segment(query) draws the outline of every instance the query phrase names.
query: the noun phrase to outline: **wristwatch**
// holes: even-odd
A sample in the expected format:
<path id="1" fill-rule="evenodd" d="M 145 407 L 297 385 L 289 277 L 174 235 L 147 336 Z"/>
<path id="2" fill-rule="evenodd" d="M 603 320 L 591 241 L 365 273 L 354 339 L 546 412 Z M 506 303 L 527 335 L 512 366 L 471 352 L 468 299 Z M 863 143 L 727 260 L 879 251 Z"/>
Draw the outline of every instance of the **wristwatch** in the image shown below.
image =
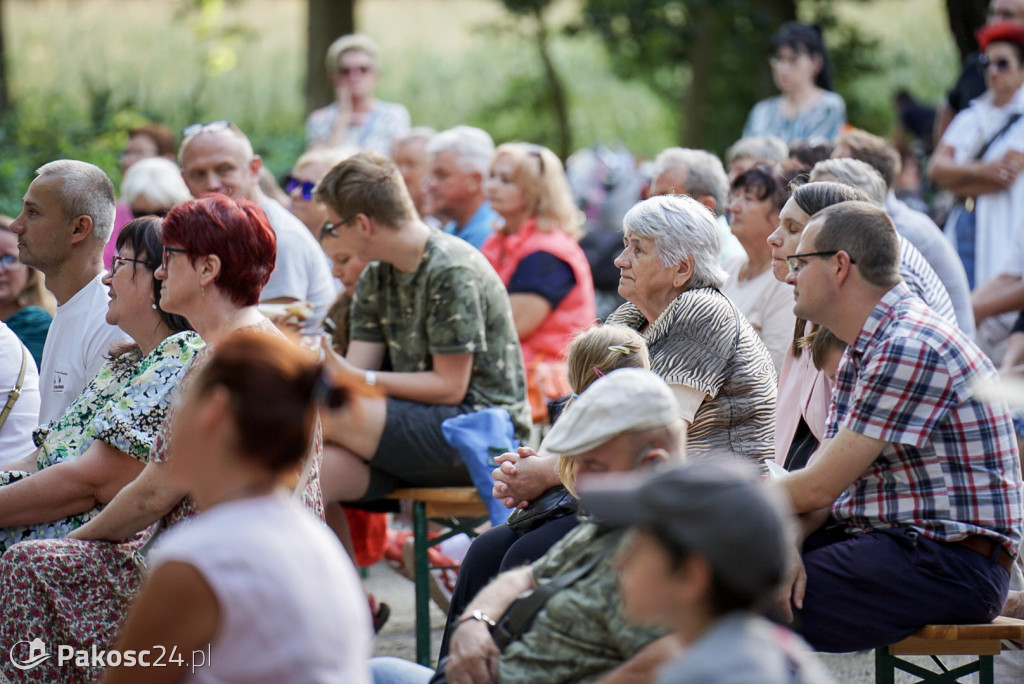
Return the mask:
<path id="1" fill-rule="evenodd" d="M 459 619 L 458 624 L 459 625 L 473 620 L 482 622 L 492 628 L 496 626 L 496 621 L 478 609 L 472 611 L 472 613 Z"/>
<path id="2" fill-rule="evenodd" d="M 369 386 L 375 386 L 377 383 L 377 375 L 376 371 L 372 370 L 365 370 L 365 383 Z"/>

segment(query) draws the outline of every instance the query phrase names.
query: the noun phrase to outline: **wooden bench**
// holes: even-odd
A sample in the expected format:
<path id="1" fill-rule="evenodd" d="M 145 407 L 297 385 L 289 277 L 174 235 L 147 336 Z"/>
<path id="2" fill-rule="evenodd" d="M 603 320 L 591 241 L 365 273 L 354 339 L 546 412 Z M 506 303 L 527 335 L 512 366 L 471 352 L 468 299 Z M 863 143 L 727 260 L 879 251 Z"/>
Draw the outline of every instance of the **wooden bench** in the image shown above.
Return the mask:
<path id="1" fill-rule="evenodd" d="M 428 549 L 456 535 L 463 533 L 476 537 L 475 529 L 489 519 L 488 512 L 474 487 L 452 487 L 448 488 L 410 488 L 394 490 L 387 498 L 412 501 L 413 523 L 416 626 L 416 641 L 417 663 L 431 667 L 431 638 L 429 616 L 429 572 Z M 428 538 L 428 521 L 438 523 L 446 527 L 447 531 L 434 538 Z"/>
<path id="2" fill-rule="evenodd" d="M 1003 648 L 1002 639 L 1024 641 L 1024 620 L 999 616 L 991 624 L 953 625 L 927 625 L 911 636 L 895 644 L 875 649 L 875 684 L 894 684 L 896 669 L 902 670 L 920 678 L 919 682 L 952 683 L 967 675 L 978 671 L 980 684 L 993 684 L 993 656 L 1001 652 Z M 968 655 L 977 656 L 976 660 L 950 670 L 937 657 L 945 655 Z M 898 657 L 908 655 L 930 656 L 941 671 L 934 672 Z"/>

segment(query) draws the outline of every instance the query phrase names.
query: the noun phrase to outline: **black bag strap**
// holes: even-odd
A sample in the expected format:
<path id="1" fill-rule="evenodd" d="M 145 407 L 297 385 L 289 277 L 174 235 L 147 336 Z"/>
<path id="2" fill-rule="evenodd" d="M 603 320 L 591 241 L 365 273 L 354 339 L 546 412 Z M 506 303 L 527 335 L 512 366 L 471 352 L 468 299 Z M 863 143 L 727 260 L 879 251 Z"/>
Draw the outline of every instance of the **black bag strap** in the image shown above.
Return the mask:
<path id="1" fill-rule="evenodd" d="M 553 595 L 587 575 L 610 554 L 617 544 L 607 544 L 604 549 L 579 566 L 554 578 L 550 581 L 540 585 L 535 591 L 511 604 L 502 617 L 491 631 L 499 650 L 503 651 L 508 644 L 517 639 L 530 628 L 535 617 Z"/>
<path id="2" fill-rule="evenodd" d="M 974 160 L 980 160 L 992 145 L 1010 129 L 1023 115 L 1019 112 L 1011 114 L 1005 124 L 988 139 L 981 147 L 975 155 Z"/>

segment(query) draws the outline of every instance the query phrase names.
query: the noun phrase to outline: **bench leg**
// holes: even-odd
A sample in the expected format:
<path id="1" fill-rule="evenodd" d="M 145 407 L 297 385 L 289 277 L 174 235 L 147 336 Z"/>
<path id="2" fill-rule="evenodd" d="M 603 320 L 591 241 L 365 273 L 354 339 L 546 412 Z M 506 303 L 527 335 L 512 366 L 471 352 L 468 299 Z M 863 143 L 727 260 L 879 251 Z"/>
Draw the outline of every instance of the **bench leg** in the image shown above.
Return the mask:
<path id="1" fill-rule="evenodd" d="M 994 665 L 993 656 L 989 655 L 981 655 L 979 658 L 979 684 L 994 684 Z"/>
<path id="2" fill-rule="evenodd" d="M 413 521 L 415 566 L 414 570 L 415 584 L 416 636 L 416 644 L 417 662 L 427 667 L 431 667 L 430 652 L 430 644 L 431 640 L 429 610 L 429 585 L 428 538 L 426 509 L 424 501 L 413 501 Z"/>
<path id="3" fill-rule="evenodd" d="M 890 654 L 888 646 L 875 648 L 875 684 L 894 684 L 895 680 L 895 658 Z"/>

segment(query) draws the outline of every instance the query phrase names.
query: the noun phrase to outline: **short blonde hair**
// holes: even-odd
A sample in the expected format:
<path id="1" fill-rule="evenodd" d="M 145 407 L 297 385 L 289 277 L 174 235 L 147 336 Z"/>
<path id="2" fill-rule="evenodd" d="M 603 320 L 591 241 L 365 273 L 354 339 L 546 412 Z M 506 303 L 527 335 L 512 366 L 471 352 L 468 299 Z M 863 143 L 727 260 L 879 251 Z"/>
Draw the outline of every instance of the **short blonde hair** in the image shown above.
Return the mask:
<path id="1" fill-rule="evenodd" d="M 529 215 L 536 219 L 538 231 L 549 232 L 560 229 L 574 238 L 580 238 L 582 233 L 576 220 L 577 212 L 561 161 L 552 151 L 542 146 L 528 143 L 514 142 L 500 145 L 496 150 L 491 165 L 492 172 L 496 162 L 504 156 L 512 162 L 512 180 L 521 190 Z"/>
<path id="2" fill-rule="evenodd" d="M 372 66 L 374 71 L 379 71 L 379 49 L 375 41 L 365 34 L 356 33 L 342 36 L 334 41 L 327 50 L 325 62 L 328 74 L 335 72 L 338 67 L 338 61 L 344 52 L 359 51 L 368 55 L 371 59 Z"/>
<path id="3" fill-rule="evenodd" d="M 580 394 L 601 376 L 617 369 L 630 367 L 650 369 L 649 354 L 644 338 L 633 329 L 620 325 L 601 325 L 592 328 L 577 335 L 570 344 L 567 359 L 568 383 L 576 395 Z M 560 455 L 556 467 L 559 476 L 566 488 L 575 496 L 574 486 L 577 468 L 575 460 L 571 457 Z M 574 396 L 566 404 L 566 408 L 573 402 Z"/>

